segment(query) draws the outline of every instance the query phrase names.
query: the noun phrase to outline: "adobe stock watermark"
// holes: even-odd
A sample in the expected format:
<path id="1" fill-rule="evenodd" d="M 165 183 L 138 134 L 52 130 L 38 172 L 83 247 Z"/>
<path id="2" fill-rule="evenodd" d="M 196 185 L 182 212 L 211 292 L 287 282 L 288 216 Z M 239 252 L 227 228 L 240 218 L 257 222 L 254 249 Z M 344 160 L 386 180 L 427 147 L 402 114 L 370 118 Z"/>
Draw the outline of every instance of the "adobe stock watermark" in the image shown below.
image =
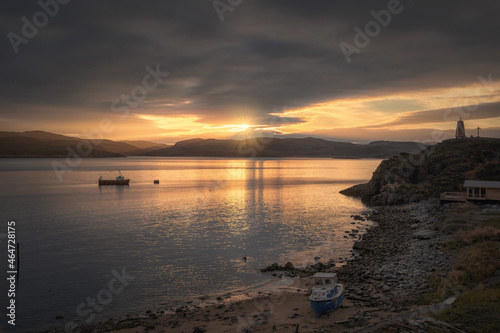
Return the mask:
<path id="1" fill-rule="evenodd" d="M 273 137 L 264 135 L 264 131 L 256 131 L 257 135 L 253 138 L 253 142 L 251 142 L 251 146 L 248 145 L 250 139 L 241 141 L 238 146 L 238 152 L 241 156 L 250 157 L 257 157 L 258 153 L 264 149 L 273 139 Z M 291 123 L 287 119 L 279 116 L 273 115 L 268 126 L 272 128 L 286 125 Z M 281 111 L 280 111 L 275 108 L 273 109 L 272 113 L 281 112 L 281 114 L 286 107 L 283 107 Z"/>
<path id="2" fill-rule="evenodd" d="M 147 74 L 143 77 L 142 84 L 136 86 L 131 89 L 130 94 L 124 94 L 119 98 L 112 101 L 111 106 L 112 113 L 121 113 L 120 119 L 126 119 L 130 114 L 130 108 L 136 108 L 139 106 L 139 102 L 144 101 L 147 97 L 149 92 L 158 87 L 170 74 L 169 72 L 162 72 L 160 69 L 160 64 L 156 64 L 155 70 L 149 66 L 146 67 Z"/>
<path id="3" fill-rule="evenodd" d="M 443 122 L 449 122 L 456 121 L 459 117 L 466 121 L 474 111 L 478 110 L 483 101 L 480 97 L 484 95 L 483 90 L 485 89 L 491 93 L 495 91 L 494 85 L 497 84 L 493 80 L 493 75 L 491 72 L 486 79 L 483 75 L 477 76 L 477 79 L 482 85 L 474 91 L 475 103 L 470 105 L 464 105 L 451 108 L 444 111 L 443 116 Z M 398 169 L 399 175 L 403 177 L 409 177 L 414 173 L 416 168 L 423 166 L 428 156 L 430 156 L 435 150 L 436 146 L 435 145 L 425 151 L 421 154 L 411 154 L 406 158 L 400 155 L 400 163 Z M 431 135 L 430 141 L 434 142 L 438 142 L 453 138 L 449 136 L 442 130 L 436 130 Z M 425 143 L 425 140 L 415 140 L 415 142 L 421 143 Z"/>
<path id="4" fill-rule="evenodd" d="M 25 15 L 21 19 L 23 24 L 20 31 L 20 34 L 14 32 L 10 32 L 6 35 L 15 53 L 18 54 L 20 51 L 19 46 L 22 44 L 28 44 L 30 40 L 37 36 L 38 32 L 48 24 L 49 18 L 54 18 L 59 13 L 60 5 L 67 5 L 72 0 L 41 0 L 37 2 L 41 9 L 41 10 L 34 13 L 30 21 Z"/>
<path id="5" fill-rule="evenodd" d="M 75 148 L 68 146 L 66 148 L 67 154 L 64 163 L 57 161 L 53 161 L 51 164 L 53 170 L 60 183 L 63 181 L 63 176 L 65 172 L 70 172 L 82 163 L 82 158 L 89 157 L 95 147 L 99 145 L 105 134 L 110 133 L 114 130 L 115 127 L 112 120 L 106 117 L 100 120 L 98 128 L 97 128 L 90 131 L 84 130 L 80 135 L 85 138 L 78 141 Z"/>
<path id="6" fill-rule="evenodd" d="M 393 15 L 399 14 L 404 10 L 399 0 L 389 0 L 387 4 L 387 9 L 383 9 L 377 12 L 374 9 L 369 12 L 374 19 L 366 23 L 363 31 L 357 26 L 354 27 L 355 34 L 353 40 L 353 45 L 342 41 L 339 46 L 348 64 L 352 62 L 351 56 L 354 54 L 358 54 L 369 45 L 372 39 L 376 37 L 381 33 L 382 29 L 387 27 L 391 22 Z"/>
<path id="7" fill-rule="evenodd" d="M 135 279 L 135 276 L 130 275 L 125 271 L 125 267 L 123 267 L 120 273 L 114 269 L 111 271 L 112 277 L 108 282 L 107 287 L 100 290 L 96 293 L 95 297 L 87 297 L 85 301 L 79 304 L 76 308 L 76 314 L 83 319 L 84 323 L 88 325 L 95 319 L 96 313 L 100 313 L 104 311 L 105 307 L 111 303 L 115 296 L 119 295 L 129 283 Z M 65 326 L 65 332 L 74 332 L 79 325 L 73 321 L 67 323 Z"/>
<path id="8" fill-rule="evenodd" d="M 64 163 L 53 161 L 51 165 L 54 172 L 59 181 L 62 182 L 64 173 L 71 171 L 82 163 L 82 159 L 89 156 L 95 148 L 99 146 L 101 142 L 104 138 L 104 134 L 108 134 L 114 131 L 115 126 L 111 118 L 105 117 L 100 120 L 98 128 L 89 131 L 85 130 L 79 135 L 83 138 L 77 142 L 76 147 L 66 146 L 67 154 Z M 169 76 L 169 72 L 162 72 L 158 63 L 154 69 L 148 65 L 145 69 L 147 73 L 143 78 L 141 84 L 135 86 L 131 89 L 130 94 L 122 94 L 121 97 L 112 101 L 110 108 L 113 113 L 120 114 L 120 120 L 123 120 L 130 116 L 130 109 L 138 107 L 140 102 L 145 100 L 150 92 L 156 88 Z"/>
<path id="9" fill-rule="evenodd" d="M 243 1 L 244 0 L 214 0 L 213 3 L 214 8 L 218 16 L 220 21 L 223 22 L 224 20 L 224 13 L 227 12 L 233 12 L 236 7 L 240 5 Z"/>
<path id="10" fill-rule="evenodd" d="M 238 325 L 236 329 L 236 333 L 242 333 L 250 331 L 254 328 L 263 324 L 267 322 L 269 319 L 275 312 L 277 307 L 286 302 L 287 294 L 283 292 L 279 292 L 270 295 L 269 297 L 262 299 L 255 299 L 252 303 L 255 308 L 255 310 L 250 313 L 245 317 L 238 317 Z"/>

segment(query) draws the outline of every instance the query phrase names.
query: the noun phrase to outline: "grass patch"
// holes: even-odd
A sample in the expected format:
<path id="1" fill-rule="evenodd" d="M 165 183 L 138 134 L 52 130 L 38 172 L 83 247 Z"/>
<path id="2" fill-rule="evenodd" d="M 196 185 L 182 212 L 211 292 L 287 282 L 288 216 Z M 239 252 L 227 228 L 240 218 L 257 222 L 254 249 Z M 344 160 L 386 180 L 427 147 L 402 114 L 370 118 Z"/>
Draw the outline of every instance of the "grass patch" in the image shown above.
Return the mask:
<path id="1" fill-rule="evenodd" d="M 481 288 L 474 291 L 470 291 L 455 302 L 452 308 L 440 312 L 431 316 L 437 319 L 446 322 L 460 325 L 461 328 L 468 332 L 479 333 L 496 333 L 500 332 L 500 285 L 488 288 Z"/>
<path id="2" fill-rule="evenodd" d="M 458 326 L 468 332 L 500 332 L 500 284 L 484 287 L 480 284 L 493 276 L 500 268 L 500 216 L 486 217 L 478 215 L 471 216 L 464 211 L 464 215 L 456 214 L 447 215 L 448 221 L 452 223 L 457 217 L 464 217 L 473 227 L 466 230 L 457 231 L 451 240 L 441 246 L 441 249 L 453 259 L 453 264 L 450 271 L 444 276 L 436 276 L 428 279 L 433 291 L 422 298 L 417 304 L 431 304 L 440 302 L 453 295 L 462 294 L 450 309 L 445 310 L 433 315 L 437 319 Z"/>
<path id="3" fill-rule="evenodd" d="M 492 217 L 484 221 L 484 225 L 489 226 L 500 228 L 500 216 L 498 217 Z"/>
<path id="4" fill-rule="evenodd" d="M 450 297 L 464 291 L 466 287 L 462 285 L 454 285 L 451 280 L 447 277 L 433 277 L 429 278 L 429 283 L 433 291 L 428 293 L 425 295 L 414 304 L 418 305 L 427 305 L 441 302 Z"/>
<path id="5" fill-rule="evenodd" d="M 499 253 L 500 243 L 500 227 L 493 226 L 490 222 L 471 230 L 459 231 L 453 240 L 448 242 L 442 246 L 443 251 L 455 259 L 451 271 L 449 271 L 446 277 L 435 280 L 433 284 L 435 291 L 432 299 L 442 299 L 455 293 L 466 287 L 474 286 L 493 275 L 496 271 L 500 269 L 500 257 Z"/>
<path id="6" fill-rule="evenodd" d="M 457 262 L 452 271 L 457 270 L 462 273 L 461 277 L 456 279 L 456 282 L 468 286 L 472 286 L 483 281 L 493 275 L 496 271 L 500 269 L 500 254 L 499 256 L 500 241 L 493 241 L 489 240 L 474 244 L 465 248 L 464 250 L 459 253 Z"/>
<path id="7" fill-rule="evenodd" d="M 421 299 L 417 304 L 429 304 L 442 301 L 451 296 L 462 292 L 468 288 L 475 286 L 493 275 L 496 271 L 500 269 L 500 257 L 499 253 L 500 243 L 500 229 L 489 229 L 492 227 L 482 227 L 465 233 L 460 232 L 461 236 L 454 240 L 443 245 L 444 251 L 455 259 L 452 268 L 445 277 L 434 277 L 428 280 L 434 290 Z"/>

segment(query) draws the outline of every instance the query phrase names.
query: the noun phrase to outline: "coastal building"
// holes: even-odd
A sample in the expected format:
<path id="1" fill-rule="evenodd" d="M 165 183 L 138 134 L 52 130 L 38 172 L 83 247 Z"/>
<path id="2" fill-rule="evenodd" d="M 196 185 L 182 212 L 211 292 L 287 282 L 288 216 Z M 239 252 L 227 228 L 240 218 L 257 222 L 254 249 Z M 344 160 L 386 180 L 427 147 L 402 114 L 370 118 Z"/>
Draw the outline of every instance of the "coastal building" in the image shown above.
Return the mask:
<path id="1" fill-rule="evenodd" d="M 500 182 L 496 181 L 485 181 L 465 180 L 463 187 L 467 190 L 464 192 L 448 192 L 442 193 L 440 197 L 441 203 L 458 202 L 475 201 L 473 202 L 490 201 L 500 201 Z"/>
<path id="2" fill-rule="evenodd" d="M 456 138 L 466 138 L 465 129 L 464 123 L 461 118 L 460 118 L 458 122 L 457 123 L 456 134 Z"/>
<path id="3" fill-rule="evenodd" d="M 478 181 L 466 180 L 464 183 L 464 188 L 466 188 L 466 194 L 467 200 L 496 200 L 500 201 L 500 182 L 490 181 Z"/>

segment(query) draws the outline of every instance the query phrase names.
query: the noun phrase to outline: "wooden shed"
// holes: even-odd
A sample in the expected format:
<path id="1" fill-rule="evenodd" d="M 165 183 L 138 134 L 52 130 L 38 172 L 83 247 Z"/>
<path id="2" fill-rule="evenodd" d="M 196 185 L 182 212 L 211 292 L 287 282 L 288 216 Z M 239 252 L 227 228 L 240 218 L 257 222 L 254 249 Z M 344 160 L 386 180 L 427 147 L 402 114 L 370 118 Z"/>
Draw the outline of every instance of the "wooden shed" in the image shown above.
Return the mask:
<path id="1" fill-rule="evenodd" d="M 500 182 L 492 181 L 478 181 L 466 180 L 464 183 L 464 188 L 466 188 L 466 196 L 467 200 L 490 201 L 488 200 L 500 201 Z"/>

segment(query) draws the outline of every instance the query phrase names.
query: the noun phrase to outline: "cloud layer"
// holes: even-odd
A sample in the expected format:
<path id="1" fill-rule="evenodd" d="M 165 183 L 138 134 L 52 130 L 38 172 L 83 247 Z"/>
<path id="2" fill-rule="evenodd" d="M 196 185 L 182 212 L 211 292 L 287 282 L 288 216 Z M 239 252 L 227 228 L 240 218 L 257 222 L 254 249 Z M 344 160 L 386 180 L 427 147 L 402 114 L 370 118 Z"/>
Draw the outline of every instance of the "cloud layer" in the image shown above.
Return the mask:
<path id="1" fill-rule="evenodd" d="M 435 3 L 420 1 L 400 1 L 400 9 L 359 54 L 352 54 L 352 62 L 348 64 L 338 44 L 343 42 L 355 45 L 355 26 L 364 31 L 366 24 L 374 20 L 371 11 L 379 12 L 387 9 L 389 1 L 246 1 L 224 13 L 222 22 L 213 1 L 72 1 L 59 7 L 58 13 L 25 44 L 19 44 L 17 55 L 7 35 L 12 32 L 22 36 L 23 16 L 32 22 L 34 14 L 41 10 L 37 1 L 4 1 L 0 6 L 0 28 L 4 37 L 0 51 L 0 113 L 2 130 L 7 127 L 33 129 L 40 123 L 49 120 L 55 125 L 75 121 L 70 131 L 78 131 L 78 127 L 91 126 L 92 120 L 112 115 L 111 102 L 141 86 L 147 72 L 146 67 L 160 65 L 161 69 L 170 73 L 169 77 L 130 110 L 131 114 L 160 117 L 194 117 L 198 123 L 207 125 L 247 123 L 257 126 L 267 126 L 278 109 L 294 110 L 325 102 L 345 99 L 401 94 L 422 89 L 438 89 L 464 86 L 477 82 L 477 77 L 493 74 L 493 81 L 500 75 L 500 44 L 496 42 L 500 24 L 497 15 L 500 9 L 500 3 L 488 1 L 443 1 Z M 420 118 L 430 114 L 418 113 L 398 115 L 385 126 L 420 123 Z M 303 124 L 309 120 L 307 116 L 281 115 L 291 123 Z M 397 105 L 387 110 L 378 110 L 393 115 L 399 110 Z M 494 113 L 497 105 L 491 105 L 485 112 Z"/>

